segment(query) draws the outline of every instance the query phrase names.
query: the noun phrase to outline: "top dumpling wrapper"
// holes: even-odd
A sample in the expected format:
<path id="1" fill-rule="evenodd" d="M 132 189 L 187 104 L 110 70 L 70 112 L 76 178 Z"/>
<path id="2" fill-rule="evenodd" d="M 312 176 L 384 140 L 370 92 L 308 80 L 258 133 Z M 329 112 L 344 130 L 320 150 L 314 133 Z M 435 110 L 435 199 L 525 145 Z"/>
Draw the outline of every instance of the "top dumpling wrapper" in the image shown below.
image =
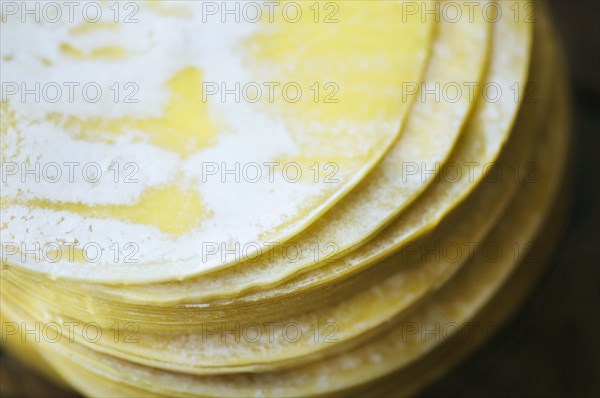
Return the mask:
<path id="1" fill-rule="evenodd" d="M 297 234 L 351 190 L 382 157 L 398 135 L 413 98 L 404 94 L 405 85 L 419 83 L 430 51 L 433 23 L 405 13 L 403 2 L 338 2 L 319 10 L 305 2 L 282 3 L 275 9 L 237 16 L 199 2 L 143 3 L 116 22 L 114 10 L 103 9 L 100 21 L 63 18 L 54 23 L 22 23 L 19 18 L 5 18 L 2 37 L 3 81 L 16 83 L 2 91 L 2 156 L 5 163 L 2 185 L 3 242 L 15 242 L 7 262 L 58 276 L 116 282 L 134 279 L 145 264 L 178 264 L 170 278 L 175 279 L 232 263 Z M 206 257 L 208 251 L 232 251 L 238 254 Z M 40 246 L 38 256 L 20 255 L 36 245 Z M 24 91 L 39 87 L 39 98 Z M 118 265 L 103 273 L 104 264 Z"/>

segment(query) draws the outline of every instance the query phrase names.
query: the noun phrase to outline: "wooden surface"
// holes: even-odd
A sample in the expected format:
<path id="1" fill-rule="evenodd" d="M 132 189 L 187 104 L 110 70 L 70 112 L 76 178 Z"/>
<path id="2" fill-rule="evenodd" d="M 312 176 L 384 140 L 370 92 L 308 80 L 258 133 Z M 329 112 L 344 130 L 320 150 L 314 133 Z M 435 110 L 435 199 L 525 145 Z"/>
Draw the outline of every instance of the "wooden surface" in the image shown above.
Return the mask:
<path id="1" fill-rule="evenodd" d="M 600 169 L 600 115 L 600 81 L 599 77 L 600 9 L 599 3 L 593 0 L 573 1 L 550 1 L 556 25 L 563 40 L 569 59 L 573 82 L 574 104 L 574 150 L 571 186 L 573 197 L 568 226 L 565 230 L 561 245 L 539 286 L 523 309 L 493 340 L 454 371 L 422 394 L 427 397 L 600 397 L 599 377 L 600 373 L 600 328 L 599 324 L 600 260 L 600 220 L 599 199 L 600 185 L 597 175 Z M 62 390 L 41 378 L 14 359 L 2 354 L 0 358 L 0 397 L 76 397 L 73 393 Z"/>

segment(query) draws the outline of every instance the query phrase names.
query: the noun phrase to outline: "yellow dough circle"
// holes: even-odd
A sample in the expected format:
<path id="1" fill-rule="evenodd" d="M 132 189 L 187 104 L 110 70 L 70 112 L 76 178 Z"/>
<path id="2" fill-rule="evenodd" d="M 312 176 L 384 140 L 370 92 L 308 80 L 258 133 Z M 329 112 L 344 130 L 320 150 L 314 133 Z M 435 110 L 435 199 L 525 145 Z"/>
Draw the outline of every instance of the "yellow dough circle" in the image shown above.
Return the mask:
<path id="1" fill-rule="evenodd" d="M 81 98 L 62 98 L 54 102 L 22 101 L 18 93 L 3 97 L 2 157 L 10 167 L 2 184 L 3 242 L 12 242 L 8 263 L 53 276 L 119 283 L 177 279 L 238 262 L 237 257 L 207 254 L 233 251 L 250 257 L 301 232 L 339 201 L 373 169 L 399 136 L 415 97 L 404 95 L 404 84 L 420 84 L 430 51 L 435 22 L 404 15 L 405 2 L 353 2 L 330 3 L 336 9 L 336 23 L 314 22 L 308 2 L 290 2 L 304 18 L 283 17 L 254 21 L 208 18 L 202 2 L 176 3 L 159 8 L 146 1 L 139 7 L 137 24 L 75 24 L 68 21 L 30 26 L 13 17 L 3 24 L 3 76 L 7 81 L 48 82 L 90 82 Z M 116 88 L 129 84 L 138 97 L 123 99 Z M 43 255 L 33 258 L 22 253 L 41 243 Z M 29 46 L 25 43 L 44 40 L 45 46 Z M 40 175 L 31 176 L 26 171 L 38 168 Z M 95 88 L 105 96 L 91 96 Z"/>

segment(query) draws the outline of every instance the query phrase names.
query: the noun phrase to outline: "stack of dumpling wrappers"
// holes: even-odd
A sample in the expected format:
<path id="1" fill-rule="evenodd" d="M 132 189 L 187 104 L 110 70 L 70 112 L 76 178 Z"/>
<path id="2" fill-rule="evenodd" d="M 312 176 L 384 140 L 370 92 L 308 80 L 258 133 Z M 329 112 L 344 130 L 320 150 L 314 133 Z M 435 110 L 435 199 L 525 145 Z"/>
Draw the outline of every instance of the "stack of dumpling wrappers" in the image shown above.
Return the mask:
<path id="1" fill-rule="evenodd" d="M 221 2 L 140 2 L 116 16 L 108 3 L 99 22 L 79 21 L 36 22 L 8 14 L 2 24 L 2 81 L 18 83 L 6 85 L 2 100 L 2 246 L 1 295 L 2 347 L 49 377 L 87 396 L 245 397 L 366 396 L 404 396 L 414 394 L 437 379 L 498 330 L 531 290 L 560 232 L 564 199 L 562 187 L 568 151 L 568 99 L 561 53 L 542 2 L 514 1 L 372 1 L 256 3 L 251 10 L 244 2 L 229 2 L 231 14 L 224 12 Z M 34 90 L 39 81 L 41 100 L 22 94 L 23 87 Z M 57 82 L 63 96 L 55 102 L 54 86 Z"/>

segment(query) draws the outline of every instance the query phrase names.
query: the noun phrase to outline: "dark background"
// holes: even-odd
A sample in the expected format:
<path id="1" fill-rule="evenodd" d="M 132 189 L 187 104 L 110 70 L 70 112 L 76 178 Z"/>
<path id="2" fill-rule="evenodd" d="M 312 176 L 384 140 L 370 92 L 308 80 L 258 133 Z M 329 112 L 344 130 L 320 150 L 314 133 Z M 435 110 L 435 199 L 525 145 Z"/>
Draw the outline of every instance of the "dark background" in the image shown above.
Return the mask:
<path id="1" fill-rule="evenodd" d="M 573 148 L 570 166 L 573 171 L 564 188 L 572 191 L 569 219 L 558 248 L 540 282 L 521 310 L 491 341 L 443 379 L 422 393 L 424 397 L 600 397 L 600 217 L 599 200 L 600 182 L 598 176 L 600 169 L 600 71 L 600 2 L 593 0 L 550 0 L 549 5 L 557 29 L 568 57 L 572 81 L 573 111 Z M 0 397 L 68 397 L 74 396 L 44 381 L 15 360 L 0 354 Z"/>

